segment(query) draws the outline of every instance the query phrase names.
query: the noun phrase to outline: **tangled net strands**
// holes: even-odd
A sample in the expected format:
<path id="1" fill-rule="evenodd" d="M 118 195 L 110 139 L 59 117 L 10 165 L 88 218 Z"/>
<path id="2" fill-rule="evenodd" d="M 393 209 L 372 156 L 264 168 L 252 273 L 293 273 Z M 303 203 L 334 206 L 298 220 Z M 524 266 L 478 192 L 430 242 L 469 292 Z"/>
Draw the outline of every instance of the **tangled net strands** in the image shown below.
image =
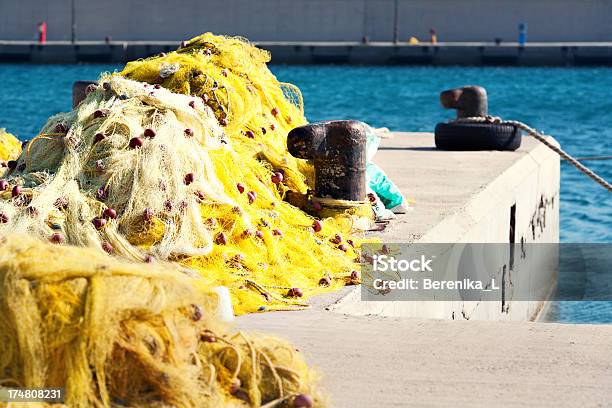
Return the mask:
<path id="1" fill-rule="evenodd" d="M 207 35 L 198 38 L 205 46 L 188 46 L 184 51 L 128 64 L 122 75 L 145 82 L 130 81 L 118 75 L 102 77 L 100 83 L 74 111 L 51 117 L 39 135 L 28 144 L 9 172 L 0 210 L 8 220 L 6 228 L 13 232 L 29 232 L 46 239 L 93 247 L 136 260 L 172 260 L 196 271 L 212 286 L 224 285 L 229 288 L 236 313 L 303 308 L 307 297 L 359 281 L 355 266 L 357 240 L 346 239 L 353 226 L 351 216 L 331 217 L 320 223 L 282 199 L 289 190 L 299 193 L 306 188 L 310 165 L 288 155 L 285 144 L 286 133 L 293 123 L 304 121 L 301 111 L 286 98 L 282 88 L 264 64 L 264 52 L 239 40 Z M 187 78 L 199 69 L 198 81 L 217 86 L 209 97 L 203 84 L 199 91 L 203 98 L 172 93 L 180 86 L 194 92 L 195 88 Z M 154 73 L 157 80 L 168 64 L 179 64 L 161 85 L 147 85 Z M 245 133 L 265 121 L 271 130 L 249 139 Z M 212 109 L 204 101 L 220 100 L 216 93 L 228 95 L 230 108 L 222 104 Z M 209 56 L 208 47 L 214 39 L 220 45 Z M 223 74 L 242 67 L 249 73 Z M 222 84 L 221 78 L 233 80 L 232 87 Z M 220 113 L 219 123 L 227 124 L 224 132 L 215 118 Z M 246 107 L 236 113 L 230 106 Z"/>
<path id="2" fill-rule="evenodd" d="M 299 89 L 293 85 L 279 82 L 265 64 L 271 60 L 269 52 L 256 48 L 243 39 L 220 36 L 207 33 L 186 42 L 178 51 L 128 63 L 120 74 L 127 78 L 151 84 L 158 84 L 176 93 L 196 96 L 210 106 L 232 142 L 234 148 L 241 158 L 251 155 L 268 163 L 272 168 L 284 173 L 284 185 L 292 191 L 306 193 L 308 187 L 313 185 L 314 171 L 311 165 L 288 154 L 286 147 L 286 138 L 289 130 L 307 123 L 303 113 L 303 102 Z"/>
<path id="3" fill-rule="evenodd" d="M 141 264 L 122 261 L 92 249 L 48 244 L 30 237 L 8 235 L 0 243 L 0 387 L 66 387 L 66 405 L 72 407 L 105 407 L 114 406 L 147 407 L 292 406 L 324 405 L 313 386 L 316 378 L 293 347 L 277 339 L 230 332 L 215 320 L 216 295 L 207 291 L 200 280 L 187 275 L 170 264 L 158 264 L 143 268 Z"/>
<path id="4" fill-rule="evenodd" d="M 0 246 L 0 383 L 35 387 L 66 385 L 69 406 L 217 406 L 222 405 L 311 406 L 310 394 L 318 406 L 324 404 L 313 387 L 314 377 L 294 349 L 278 340 L 230 334 L 217 324 L 210 288 L 221 285 L 229 288 L 236 313 L 303 308 L 306 297 L 360 281 L 354 268 L 360 242 L 349 236 L 354 226 L 351 213 L 319 221 L 283 200 L 290 194 L 307 199 L 313 171 L 309 163 L 291 157 L 286 151 L 285 136 L 292 127 L 305 123 L 298 90 L 278 82 L 265 66 L 270 56 L 241 40 L 204 34 L 177 52 L 129 64 L 121 74 L 103 76 L 74 111 L 51 117 L 41 131 L 19 154 L 19 142 L 7 135 L 0 136 L 0 152 L 8 167 L 0 183 L 0 234 L 6 238 Z"/>

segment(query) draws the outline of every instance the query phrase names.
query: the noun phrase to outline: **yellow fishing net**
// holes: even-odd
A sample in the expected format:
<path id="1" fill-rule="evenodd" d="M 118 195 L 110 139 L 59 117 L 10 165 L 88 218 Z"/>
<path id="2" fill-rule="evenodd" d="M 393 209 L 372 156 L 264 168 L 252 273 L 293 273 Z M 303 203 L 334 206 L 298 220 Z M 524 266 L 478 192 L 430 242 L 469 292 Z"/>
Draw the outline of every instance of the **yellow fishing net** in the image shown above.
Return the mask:
<path id="1" fill-rule="evenodd" d="M 119 260 L 92 249 L 44 243 L 24 235 L 10 235 L 0 240 L 0 380 L 0 387 L 66 387 L 66 407 L 215 407 L 262 406 L 321 406 L 325 403 L 313 387 L 316 378 L 294 347 L 278 339 L 232 332 L 215 318 L 217 296 L 207 291 L 201 280 L 170 264 L 143 265 Z"/>
<path id="2" fill-rule="evenodd" d="M 105 76 L 74 111 L 51 117 L 39 135 L 28 144 L 5 178 L 8 183 L 1 195 L 0 212 L 8 221 L 4 228 L 14 232 L 30 232 L 47 239 L 96 248 L 137 260 L 171 259 L 200 272 L 210 284 L 229 287 L 236 313 L 301 307 L 307 297 L 355 281 L 356 240 L 346 238 L 353 226 L 351 216 L 338 216 L 319 223 L 298 208 L 282 200 L 288 191 L 304 195 L 312 169 L 307 162 L 290 157 L 284 145 L 289 128 L 305 122 L 300 106 L 288 100 L 286 87 L 279 83 L 265 66 L 268 54 L 240 40 L 204 34 L 176 53 L 128 64 L 122 75 Z M 198 96 L 175 94 L 171 90 L 192 93 Z M 160 81 L 162 86 L 148 85 Z"/>
<path id="3" fill-rule="evenodd" d="M 0 171 L 8 166 L 8 160 L 11 160 L 15 158 L 20 154 L 21 150 L 21 142 L 13 135 L 5 131 L 5 129 L 0 128 L 0 166 Z"/>
<path id="4" fill-rule="evenodd" d="M 120 74 L 102 76 L 75 110 L 51 117 L 40 132 L 18 154 L 20 145 L 10 136 L 0 137 L 0 152 L 8 167 L 0 183 L 0 235 L 7 237 L 0 247 L 0 379 L 8 384 L 28 386 L 67 385 L 69 406 L 111 405 L 150 406 L 216 406 L 226 404 L 309 406 L 307 392 L 322 403 L 312 387 L 313 376 L 293 349 L 280 341 L 230 334 L 215 323 L 211 287 L 223 285 L 229 289 L 236 313 L 303 308 L 307 297 L 360 281 L 356 270 L 359 242 L 352 236 L 355 215 L 369 215 L 370 209 L 353 208 L 340 215 L 320 209 L 333 217 L 318 221 L 292 204 L 317 209 L 308 196 L 314 171 L 309 163 L 289 156 L 285 144 L 288 130 L 305 123 L 299 89 L 278 82 L 266 66 L 269 55 L 240 39 L 204 34 L 176 52 L 130 63 Z"/>
<path id="5" fill-rule="evenodd" d="M 270 59 L 270 54 L 251 45 L 243 39 L 220 36 L 207 33 L 186 42 L 179 51 L 129 63 L 121 72 L 123 76 L 194 97 L 194 101 L 201 101 L 211 108 L 224 129 L 234 153 L 231 158 L 227 150 L 217 150 L 210 154 L 217 175 L 225 190 L 241 208 L 232 213 L 228 208 L 202 207 L 203 215 L 217 226 L 215 233 L 225 233 L 229 243 L 224 246 L 215 246 L 210 256 L 190 259 L 188 265 L 200 270 L 225 269 L 214 273 L 206 272 L 212 279 L 230 287 L 237 312 L 277 309 L 302 304 L 285 296 L 294 286 L 307 297 L 352 282 L 356 282 L 354 240 L 343 236 L 351 233 L 355 216 L 371 216 L 371 209 L 356 208 L 339 217 L 327 218 L 321 231 L 314 235 L 311 229 L 313 219 L 297 208 L 284 202 L 285 194 L 304 195 L 313 183 L 314 172 L 310 163 L 294 158 L 287 152 L 286 139 L 288 132 L 295 127 L 306 123 L 299 89 L 292 85 L 279 82 L 266 66 Z M 248 198 L 235 187 L 239 184 L 258 197 L 248 206 Z M 243 239 L 245 232 L 256 233 L 263 234 L 259 240 Z M 275 185 L 272 181 L 273 172 L 280 172 L 283 177 L 282 183 Z"/>

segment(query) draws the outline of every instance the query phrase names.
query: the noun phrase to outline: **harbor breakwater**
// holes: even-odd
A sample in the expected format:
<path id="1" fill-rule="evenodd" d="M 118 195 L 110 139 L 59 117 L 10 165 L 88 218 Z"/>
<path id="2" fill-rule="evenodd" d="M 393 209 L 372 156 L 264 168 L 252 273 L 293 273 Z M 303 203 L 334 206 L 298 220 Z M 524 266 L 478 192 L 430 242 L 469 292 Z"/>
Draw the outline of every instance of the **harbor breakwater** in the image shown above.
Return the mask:
<path id="1" fill-rule="evenodd" d="M 491 65 L 524 66 L 559 66 L 612 65 L 612 42 L 586 43 L 582 42 L 554 43 L 530 43 L 520 47 L 518 43 L 469 42 L 409 44 L 405 43 L 379 42 L 364 43 L 358 42 L 257 42 L 258 46 L 271 52 L 273 56 L 272 62 L 284 64 L 362 64 L 384 65 L 391 64 L 418 65 L 464 65 L 468 66 Z M 48 42 L 44 45 L 31 41 L 0 41 L 0 62 L 63 63 L 89 62 L 104 63 L 120 63 L 174 50 L 179 46 L 179 41 L 81 41 L 77 42 L 63 41 Z"/>

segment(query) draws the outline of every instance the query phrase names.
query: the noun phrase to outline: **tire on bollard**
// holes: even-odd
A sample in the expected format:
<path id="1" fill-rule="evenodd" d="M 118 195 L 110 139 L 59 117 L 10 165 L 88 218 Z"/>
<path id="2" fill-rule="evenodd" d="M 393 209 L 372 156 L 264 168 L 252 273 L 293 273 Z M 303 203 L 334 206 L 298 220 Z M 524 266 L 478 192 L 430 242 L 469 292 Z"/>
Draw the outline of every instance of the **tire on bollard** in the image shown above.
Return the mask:
<path id="1" fill-rule="evenodd" d="M 521 130 L 513 126 L 509 125 L 486 123 L 439 123 L 435 129 L 435 143 L 437 148 L 443 150 L 465 151 L 476 150 L 490 150 L 513 151 L 519 148 L 521 144 Z"/>

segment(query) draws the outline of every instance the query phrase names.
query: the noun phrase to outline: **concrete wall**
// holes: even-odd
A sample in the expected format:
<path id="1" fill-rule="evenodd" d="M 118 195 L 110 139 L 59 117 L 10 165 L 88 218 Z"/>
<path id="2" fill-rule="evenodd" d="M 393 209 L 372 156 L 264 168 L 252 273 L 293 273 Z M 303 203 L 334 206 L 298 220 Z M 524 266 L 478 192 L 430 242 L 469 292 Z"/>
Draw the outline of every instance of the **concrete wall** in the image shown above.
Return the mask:
<path id="1" fill-rule="evenodd" d="M 176 40 L 188 38 L 205 31 L 244 36 L 255 41 L 360 41 L 365 34 L 375 41 L 389 41 L 393 39 L 394 0 L 109 0 L 0 0 L 0 40 L 31 40 L 35 38 L 37 21 L 48 21 L 48 40 L 67 40 L 71 38 L 72 5 L 74 1 L 78 40 L 101 40 L 108 36 L 116 40 Z M 507 41 L 515 41 L 517 37 L 517 24 L 523 20 L 529 24 L 529 41 L 612 41 L 612 0 L 399 0 L 400 38 L 404 40 L 412 36 L 426 40 L 430 28 L 435 26 L 440 41 L 490 41 L 497 37 Z"/>
<path id="2" fill-rule="evenodd" d="M 509 260 L 509 250 L 488 254 L 487 274 L 506 287 L 506 301 L 465 301 L 458 295 L 455 301 L 364 301 L 361 288 L 357 288 L 329 307 L 333 311 L 354 315 L 372 315 L 463 320 L 503 320 L 528 321 L 538 319 L 548 305 L 547 294 L 554 289 L 558 267 L 558 254 L 556 246 L 542 246 L 536 251 L 520 244 L 559 243 L 559 208 L 560 160 L 558 155 L 532 138 L 524 137 L 522 147 L 515 152 L 446 152 L 421 150 L 409 157 L 409 143 L 415 144 L 416 139 L 407 138 L 404 146 L 400 140 L 385 140 L 375 159 L 408 196 L 415 196 L 418 190 L 428 189 L 422 185 L 417 185 L 416 178 L 408 180 L 409 190 L 394 166 L 399 165 L 411 168 L 403 174 L 406 179 L 411 172 L 433 184 L 420 198 L 416 197 L 415 210 L 404 218 L 393 221 L 380 236 L 383 242 L 392 244 L 400 242 L 437 243 L 454 243 L 459 252 L 466 243 L 509 243 L 510 235 L 514 234 L 515 254 L 513 266 Z M 491 173 L 491 180 L 480 179 L 476 184 L 481 186 L 476 193 L 461 197 L 452 190 L 472 191 L 470 178 Z M 503 171 L 494 168 L 504 159 L 513 158 L 512 162 L 503 165 Z M 404 158 L 400 164 L 393 161 L 394 153 L 399 151 L 397 158 Z M 390 144 L 398 150 L 384 150 L 385 143 Z M 424 230 L 423 234 L 411 234 L 417 230 Z M 440 215 L 431 218 L 432 212 Z"/>

